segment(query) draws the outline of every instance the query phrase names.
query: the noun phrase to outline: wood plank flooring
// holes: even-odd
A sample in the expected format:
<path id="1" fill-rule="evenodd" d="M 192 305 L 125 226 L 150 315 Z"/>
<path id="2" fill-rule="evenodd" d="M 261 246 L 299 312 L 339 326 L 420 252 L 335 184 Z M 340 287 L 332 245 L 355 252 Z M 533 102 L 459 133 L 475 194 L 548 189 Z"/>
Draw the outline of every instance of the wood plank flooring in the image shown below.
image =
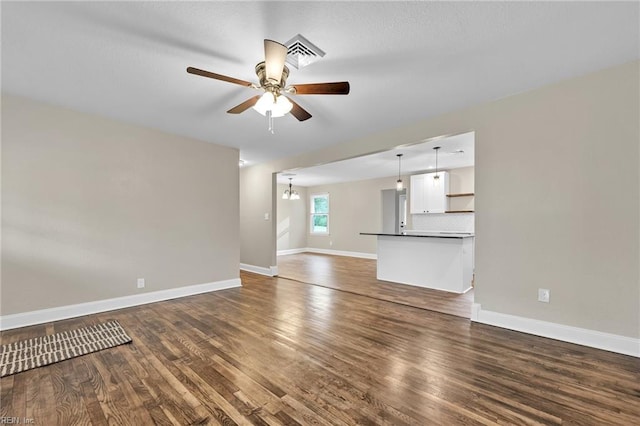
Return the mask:
<path id="1" fill-rule="evenodd" d="M 640 359 L 472 323 L 462 318 L 290 280 L 243 273 L 241 287 L 0 333 L 3 343 L 92 324 L 112 318 L 118 320 L 133 339 L 132 343 L 0 379 L 0 417 L 32 418 L 37 425 L 210 425 L 463 425 L 522 424 L 634 425 L 640 417 Z"/>
<path id="2" fill-rule="evenodd" d="M 310 253 L 302 253 L 290 255 L 278 256 L 278 272 L 280 277 L 291 279 L 311 284 L 319 285 L 392 302 L 454 315 L 470 319 L 473 300 L 473 289 L 464 294 L 458 294 L 377 280 L 376 275 L 376 260 Z"/>

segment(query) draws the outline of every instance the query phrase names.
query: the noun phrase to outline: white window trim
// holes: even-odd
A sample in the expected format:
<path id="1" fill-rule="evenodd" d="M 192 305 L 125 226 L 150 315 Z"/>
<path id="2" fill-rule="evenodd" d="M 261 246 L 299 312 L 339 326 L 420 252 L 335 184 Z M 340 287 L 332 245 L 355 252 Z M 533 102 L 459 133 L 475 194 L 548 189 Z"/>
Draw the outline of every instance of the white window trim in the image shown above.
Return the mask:
<path id="1" fill-rule="evenodd" d="M 323 193 L 318 193 L 310 194 L 309 199 L 309 210 L 310 208 L 309 217 L 309 234 L 315 236 L 326 236 L 330 235 L 330 224 L 331 206 L 330 195 L 327 191 Z M 320 215 L 325 213 L 316 213 L 312 212 L 313 206 L 313 198 L 322 196 L 326 196 L 327 198 L 328 213 L 326 213 L 327 219 L 327 232 L 313 232 L 313 216 L 317 214 Z"/>

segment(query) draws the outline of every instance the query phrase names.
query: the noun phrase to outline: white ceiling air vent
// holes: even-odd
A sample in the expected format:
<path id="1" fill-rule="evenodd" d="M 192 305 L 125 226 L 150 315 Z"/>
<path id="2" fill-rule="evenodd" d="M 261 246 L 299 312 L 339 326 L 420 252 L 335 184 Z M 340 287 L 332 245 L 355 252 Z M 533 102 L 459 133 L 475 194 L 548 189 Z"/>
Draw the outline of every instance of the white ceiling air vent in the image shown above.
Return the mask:
<path id="1" fill-rule="evenodd" d="M 288 49 L 286 60 L 286 62 L 298 69 L 300 69 L 311 64 L 312 63 L 317 61 L 325 55 L 325 52 L 316 46 L 300 34 L 299 34 L 294 37 L 285 43 Z"/>

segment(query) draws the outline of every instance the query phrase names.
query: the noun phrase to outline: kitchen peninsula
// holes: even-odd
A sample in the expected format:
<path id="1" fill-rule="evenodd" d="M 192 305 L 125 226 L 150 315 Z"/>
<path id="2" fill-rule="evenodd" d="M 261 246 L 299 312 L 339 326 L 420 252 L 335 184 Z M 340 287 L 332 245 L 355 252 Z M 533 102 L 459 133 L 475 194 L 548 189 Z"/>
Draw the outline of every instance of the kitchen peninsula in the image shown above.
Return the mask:
<path id="1" fill-rule="evenodd" d="M 458 293 L 463 293 L 471 289 L 473 276 L 473 247 L 474 233 L 405 231 L 401 233 L 359 233 L 365 235 L 377 236 L 378 240 L 377 249 L 377 278 L 381 280 Z"/>

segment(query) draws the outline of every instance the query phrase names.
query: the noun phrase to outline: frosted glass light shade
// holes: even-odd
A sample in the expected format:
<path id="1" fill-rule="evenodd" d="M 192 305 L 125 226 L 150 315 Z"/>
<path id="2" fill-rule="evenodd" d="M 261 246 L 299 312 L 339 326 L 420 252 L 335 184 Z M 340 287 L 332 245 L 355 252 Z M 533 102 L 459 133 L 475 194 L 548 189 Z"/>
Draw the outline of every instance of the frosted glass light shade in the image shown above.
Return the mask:
<path id="1" fill-rule="evenodd" d="M 279 95 L 276 99 L 275 103 L 273 94 L 269 92 L 265 92 L 258 101 L 253 107 L 254 111 L 255 110 L 264 116 L 268 110 L 272 110 L 272 117 L 281 117 L 288 113 L 292 108 L 292 104 L 285 96 Z"/>
<path id="2" fill-rule="evenodd" d="M 285 190 L 283 194 L 282 199 L 293 200 L 299 200 L 300 198 L 299 193 L 296 191 Z"/>

